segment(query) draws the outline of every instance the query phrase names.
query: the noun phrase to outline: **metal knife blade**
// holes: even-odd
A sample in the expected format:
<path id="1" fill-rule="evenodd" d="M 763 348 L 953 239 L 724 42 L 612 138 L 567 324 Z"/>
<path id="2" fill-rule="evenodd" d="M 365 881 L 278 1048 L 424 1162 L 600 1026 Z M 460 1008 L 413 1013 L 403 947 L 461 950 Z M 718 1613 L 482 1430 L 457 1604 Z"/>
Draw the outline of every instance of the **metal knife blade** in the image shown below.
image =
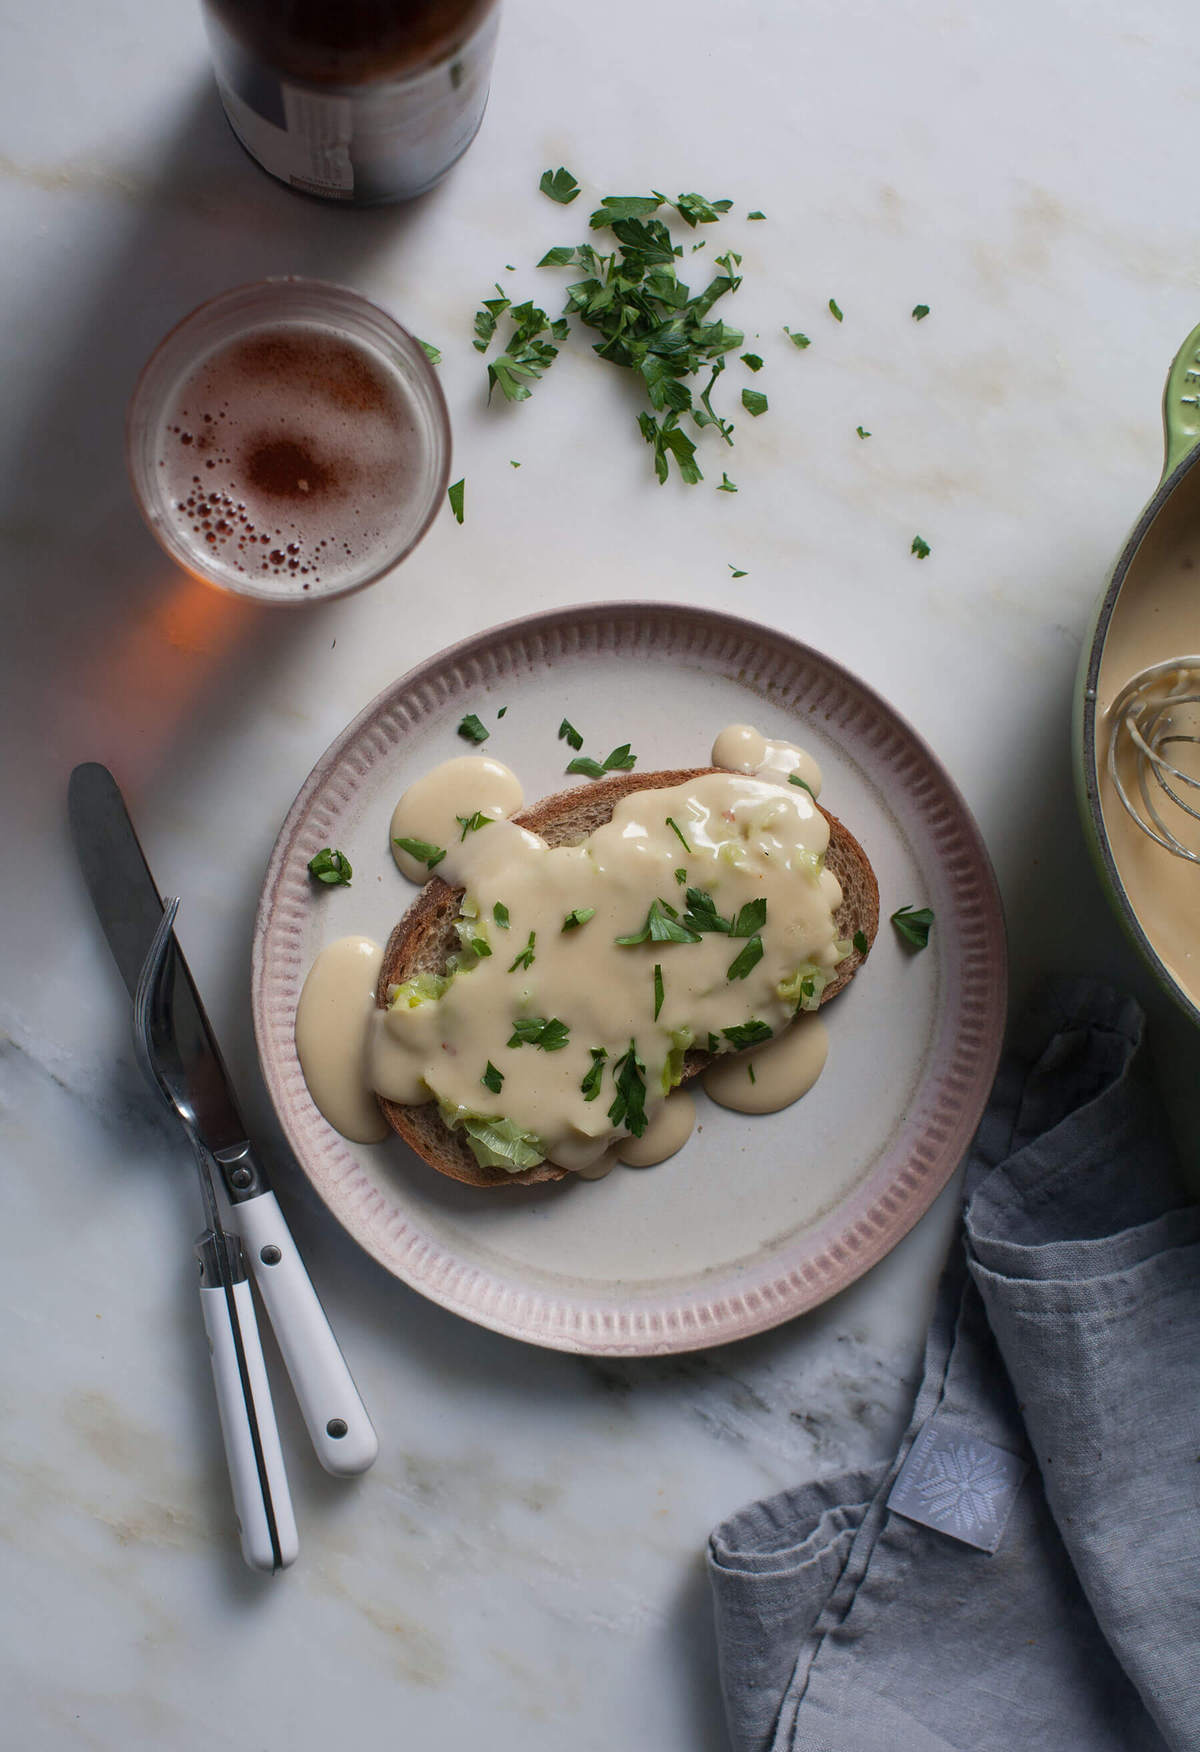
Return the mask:
<path id="1" fill-rule="evenodd" d="M 110 770 L 98 763 L 84 763 L 74 768 L 68 785 L 68 811 L 74 845 L 99 921 L 131 998 L 136 990 L 140 971 L 163 914 L 162 900 L 131 821 L 121 792 Z M 244 1143 L 247 1135 L 221 1055 L 184 957 L 176 944 L 172 1004 L 175 1040 L 179 1055 L 177 1074 L 183 1081 L 200 1136 L 213 1152 L 223 1152 Z"/>

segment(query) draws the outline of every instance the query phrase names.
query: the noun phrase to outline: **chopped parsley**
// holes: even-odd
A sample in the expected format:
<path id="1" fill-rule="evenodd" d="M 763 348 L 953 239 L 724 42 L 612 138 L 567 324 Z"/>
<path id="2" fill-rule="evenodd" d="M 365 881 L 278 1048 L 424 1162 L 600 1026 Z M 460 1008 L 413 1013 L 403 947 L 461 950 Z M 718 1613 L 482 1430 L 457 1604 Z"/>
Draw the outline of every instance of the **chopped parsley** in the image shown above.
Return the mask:
<path id="1" fill-rule="evenodd" d="M 393 841 L 404 851 L 431 870 L 446 857 L 446 849 L 417 838 L 402 838 Z"/>
<path id="2" fill-rule="evenodd" d="M 546 170 L 539 180 L 539 189 L 556 203 L 566 205 L 571 203 L 580 193 L 579 184 L 572 173 L 561 166 L 556 171 Z"/>
<path id="3" fill-rule="evenodd" d="M 651 903 L 645 922 L 639 931 L 614 939 L 619 946 L 633 946 L 647 941 L 691 944 L 701 941 L 699 933 L 685 921 L 680 921 L 678 911 L 660 899 L 656 899 Z"/>
<path id="4" fill-rule="evenodd" d="M 448 497 L 452 513 L 458 523 L 462 525 L 464 521 L 464 509 L 465 477 L 448 487 Z"/>
<path id="5" fill-rule="evenodd" d="M 637 756 L 631 753 L 631 745 L 627 743 L 614 748 L 602 762 L 598 762 L 590 757 L 580 755 L 570 761 L 565 769 L 568 774 L 580 774 L 593 779 L 600 779 L 607 771 L 630 770 L 636 765 Z"/>
<path id="6" fill-rule="evenodd" d="M 762 368 L 763 362 L 761 356 L 751 353 L 740 354 L 741 362 L 745 364 L 752 372 L 756 373 Z"/>
<path id="7" fill-rule="evenodd" d="M 734 937 L 751 937 L 759 931 L 765 923 L 767 915 L 767 900 L 761 897 L 743 904 L 733 922 L 730 934 Z"/>
<path id="8" fill-rule="evenodd" d="M 785 325 L 783 331 L 797 349 L 802 350 L 808 348 L 811 344 L 809 337 L 801 331 L 793 331 Z"/>
<path id="9" fill-rule="evenodd" d="M 509 973 L 523 967 L 526 971 L 531 966 L 535 958 L 536 931 L 530 931 L 526 947 L 518 954 L 508 969 Z"/>
<path id="10" fill-rule="evenodd" d="M 930 307 L 925 304 L 918 304 L 913 309 L 911 314 L 914 320 L 921 321 L 930 314 Z"/>
<path id="11" fill-rule="evenodd" d="M 805 790 L 815 801 L 816 794 L 811 785 L 799 775 L 795 773 L 789 773 L 788 778 L 788 782 L 796 786 Z"/>
<path id="12" fill-rule="evenodd" d="M 493 917 L 498 927 L 507 930 L 510 926 L 510 917 L 509 910 L 503 902 L 496 902 L 493 907 Z"/>
<path id="13" fill-rule="evenodd" d="M 592 1059 L 592 1065 L 581 1082 L 580 1089 L 586 1101 L 590 1102 L 596 1099 L 600 1092 L 604 1065 L 607 1058 L 607 1050 L 603 1047 L 588 1049 Z"/>
<path id="14" fill-rule="evenodd" d="M 488 739 L 490 733 L 475 713 L 469 713 L 463 717 L 457 727 L 457 734 L 467 740 L 478 744 Z"/>
<path id="15" fill-rule="evenodd" d="M 486 826 L 494 823 L 494 818 L 486 815 L 477 810 L 469 816 L 455 816 L 461 828 L 460 843 L 465 840 L 468 833 L 477 831 Z"/>
<path id="16" fill-rule="evenodd" d="M 830 298 L 828 302 L 828 309 L 836 321 L 840 323 L 844 320 L 842 311 L 835 299 Z"/>
<path id="17" fill-rule="evenodd" d="M 735 483 L 732 482 L 726 473 L 723 473 L 721 482 L 717 490 L 732 493 L 736 493 L 738 489 Z"/>
<path id="18" fill-rule="evenodd" d="M 731 934 L 731 923 L 718 912 L 711 895 L 706 891 L 690 886 L 686 892 L 687 909 L 684 915 L 684 923 L 696 933 L 716 933 Z"/>
<path id="19" fill-rule="evenodd" d="M 686 885 L 688 878 L 688 874 L 685 867 L 677 867 L 674 872 L 676 882 L 680 885 Z"/>
<path id="20" fill-rule="evenodd" d="M 328 847 L 321 850 L 310 859 L 307 866 L 310 875 L 316 880 L 326 886 L 351 885 L 352 866 L 346 855 L 339 850 Z"/>
<path id="21" fill-rule="evenodd" d="M 738 569 L 729 562 L 729 568 L 734 579 L 741 578 L 748 575 L 747 571 Z"/>
<path id="22" fill-rule="evenodd" d="M 676 821 L 672 818 L 667 817 L 666 820 L 666 825 L 670 827 L 680 841 L 688 855 L 693 855 L 693 850 L 683 832 Z"/>
<path id="23" fill-rule="evenodd" d="M 561 722 L 557 733 L 558 739 L 565 739 L 572 750 L 579 751 L 583 745 L 583 737 L 565 717 Z"/>
<path id="24" fill-rule="evenodd" d="M 418 338 L 418 344 L 422 349 L 431 363 L 436 366 L 442 362 L 442 352 L 434 345 Z"/>
<path id="25" fill-rule="evenodd" d="M 773 1031 L 768 1024 L 760 1020 L 752 1018 L 745 1023 L 720 1031 L 736 1051 L 751 1046 L 761 1044 L 773 1037 Z"/>
<path id="26" fill-rule="evenodd" d="M 513 1033 L 506 1044 L 511 1048 L 518 1048 L 527 1044 L 547 1052 L 559 1051 L 569 1043 L 569 1026 L 558 1018 L 525 1017 L 513 1020 Z"/>
<path id="27" fill-rule="evenodd" d="M 756 1082 L 756 1075 L 755 1068 L 752 1062 L 748 1062 L 746 1067 L 749 1080 L 753 1086 Z"/>
<path id="28" fill-rule="evenodd" d="M 934 922 L 934 913 L 930 908 L 915 909 L 910 905 L 905 905 L 892 914 L 890 920 L 902 940 L 915 949 L 923 949 L 928 943 L 930 930 Z"/>
<path id="29" fill-rule="evenodd" d="M 747 214 L 747 219 L 751 221 L 760 221 L 765 220 L 766 214 L 758 209 Z"/>
<path id="30" fill-rule="evenodd" d="M 502 719 L 505 715 L 507 711 L 507 706 L 503 706 L 497 710 L 497 720 Z"/>
<path id="31" fill-rule="evenodd" d="M 495 1066 L 489 1059 L 480 1081 L 485 1086 L 494 1093 L 500 1094 L 505 1076 Z"/>
<path id="32" fill-rule="evenodd" d="M 861 956 L 866 956 L 870 946 L 869 941 L 865 933 L 860 929 L 854 932 L 852 939 L 853 949 Z"/>
<path id="33" fill-rule="evenodd" d="M 872 435 L 870 431 L 860 425 L 856 427 L 856 432 L 861 441 L 868 438 Z"/>
<path id="34" fill-rule="evenodd" d="M 637 1052 L 635 1040 L 631 1039 L 626 1053 L 614 1063 L 615 1097 L 608 1111 L 608 1118 L 613 1126 L 624 1126 L 634 1136 L 641 1137 L 646 1129 L 645 1099 L 646 1087 L 644 1078 L 645 1066 Z"/>
<path id="35" fill-rule="evenodd" d="M 927 557 L 931 551 L 930 545 L 919 535 L 915 535 L 912 542 L 910 552 L 920 559 Z"/>
<path id="36" fill-rule="evenodd" d="M 726 976 L 727 980 L 744 979 L 762 958 L 764 952 L 761 936 L 753 935 L 746 943 L 744 947 L 727 969 Z"/>
<path id="37" fill-rule="evenodd" d="M 768 399 L 765 394 L 748 388 L 743 388 L 741 392 L 741 400 L 743 405 L 753 417 L 757 417 L 768 410 Z"/>
<path id="38" fill-rule="evenodd" d="M 538 267 L 555 266 L 564 266 L 571 262 L 574 255 L 574 246 L 555 246 L 550 249 L 537 264 Z"/>
<path id="39" fill-rule="evenodd" d="M 561 929 L 563 933 L 576 929 L 586 923 L 594 916 L 596 909 L 592 907 L 574 909 L 565 916 Z"/>
<path id="40" fill-rule="evenodd" d="M 720 1042 L 718 1036 L 714 1033 L 710 1031 L 707 1037 L 707 1048 L 708 1052 L 715 1054 L 719 1052 L 720 1048 Z"/>
<path id="41" fill-rule="evenodd" d="M 530 396 L 530 383 L 538 380 L 557 356 L 558 347 L 542 337 L 548 332 L 554 341 L 565 339 L 569 330 L 565 320 L 551 321 L 544 310 L 528 301 L 510 308 L 509 313 L 513 328 L 502 353 L 488 363 L 488 401 L 497 387 L 508 401 L 522 401 Z M 491 342 L 489 337 L 482 350 Z"/>
<path id="42" fill-rule="evenodd" d="M 665 995 L 661 964 L 655 964 L 654 968 L 653 979 L 655 1003 L 654 1012 L 654 1020 L 657 1021 L 663 1005 Z"/>

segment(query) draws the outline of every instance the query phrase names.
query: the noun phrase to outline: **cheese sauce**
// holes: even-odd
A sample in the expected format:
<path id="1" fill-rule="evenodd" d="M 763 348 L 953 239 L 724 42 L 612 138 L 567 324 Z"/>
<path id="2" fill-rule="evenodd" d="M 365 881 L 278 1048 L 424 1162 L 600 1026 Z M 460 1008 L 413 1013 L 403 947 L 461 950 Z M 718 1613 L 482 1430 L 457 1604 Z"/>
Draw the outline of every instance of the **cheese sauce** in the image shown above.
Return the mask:
<path id="1" fill-rule="evenodd" d="M 825 1030 L 814 1016 L 790 1027 L 799 1006 L 813 1009 L 849 945 L 838 941 L 834 924 L 841 886 L 823 864 L 829 827 L 814 801 L 822 780 L 817 763 L 799 749 L 735 724 L 714 742 L 713 763 L 728 768 L 670 789 L 631 793 L 582 845 L 554 847 L 507 819 L 524 801 L 517 776 L 490 756 L 459 756 L 422 777 L 399 799 L 390 826 L 393 856 L 403 873 L 422 885 L 432 872 L 463 892 L 457 927 L 461 948 L 445 972 L 391 987 L 386 1012 L 374 1005 L 381 950 L 363 938 L 346 938 L 322 951 L 306 982 L 297 1019 L 297 1048 L 313 1098 L 331 1124 L 357 1142 L 386 1136 L 371 1090 L 407 1106 L 436 1101 L 447 1125 L 465 1127 L 476 1153 L 516 1170 L 542 1158 L 596 1179 L 615 1163 L 647 1167 L 676 1153 L 692 1132 L 696 1110 L 689 1094 L 673 1091 L 690 1047 L 723 1055 L 705 1077 L 714 1100 L 746 1112 L 773 1112 L 810 1088 L 824 1062 Z M 423 842 L 419 856 L 394 844 L 397 839 Z"/>
<path id="2" fill-rule="evenodd" d="M 299 1001 L 295 1029 L 297 1051 L 304 1076 L 315 1105 L 332 1126 L 351 1141 L 369 1143 L 381 1141 L 390 1132 L 368 1083 L 365 1055 L 368 1026 L 376 1006 L 376 989 L 383 957 L 382 947 L 363 936 L 348 936 L 329 944 L 318 956 L 306 978 Z"/>
<path id="3" fill-rule="evenodd" d="M 799 1017 L 783 1035 L 740 1056 L 719 1058 L 703 1075 L 705 1093 L 720 1105 L 739 1112 L 763 1114 L 777 1111 L 795 1102 L 812 1088 L 825 1064 L 828 1047 L 828 1033 L 823 1021 L 816 1014 Z"/>

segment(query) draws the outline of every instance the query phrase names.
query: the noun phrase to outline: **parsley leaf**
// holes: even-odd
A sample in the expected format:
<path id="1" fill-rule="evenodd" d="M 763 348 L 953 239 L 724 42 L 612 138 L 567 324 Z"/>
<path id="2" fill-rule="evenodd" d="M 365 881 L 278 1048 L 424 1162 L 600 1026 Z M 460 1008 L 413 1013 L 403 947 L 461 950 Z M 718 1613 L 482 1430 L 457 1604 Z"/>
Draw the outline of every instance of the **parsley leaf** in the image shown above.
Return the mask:
<path id="1" fill-rule="evenodd" d="M 670 203 L 691 228 L 700 223 L 711 223 L 716 221 L 733 206 L 730 200 L 722 200 L 711 202 L 697 194 L 680 194 L 676 202 Z"/>
<path id="2" fill-rule="evenodd" d="M 559 739 L 565 739 L 573 750 L 579 751 L 583 745 L 583 737 L 565 717 L 560 724 L 557 735 Z"/>
<path id="3" fill-rule="evenodd" d="M 630 770 L 636 765 L 637 756 L 631 753 L 631 745 L 627 743 L 613 749 L 601 764 L 590 757 L 580 756 L 569 762 L 566 768 L 567 774 L 581 774 L 594 779 L 598 779 L 608 772 Z"/>
<path id="4" fill-rule="evenodd" d="M 464 509 L 465 477 L 448 487 L 448 497 L 452 513 L 460 526 L 464 522 Z"/>
<path id="5" fill-rule="evenodd" d="M 861 956 L 866 956 L 870 947 L 869 941 L 865 933 L 860 929 L 854 932 L 852 940 L 853 949 Z"/>
<path id="6" fill-rule="evenodd" d="M 535 958 L 534 952 L 536 937 L 536 931 L 530 931 L 526 946 L 516 957 L 508 969 L 510 973 L 520 968 L 527 970 L 532 964 Z"/>
<path id="7" fill-rule="evenodd" d="M 856 432 L 860 439 L 864 439 L 869 438 L 872 434 L 862 426 L 860 425 L 856 427 Z"/>
<path id="8" fill-rule="evenodd" d="M 641 1137 L 646 1129 L 645 1099 L 646 1087 L 644 1078 L 645 1066 L 637 1052 L 635 1040 L 631 1039 L 627 1051 L 614 1065 L 616 1095 L 608 1111 L 608 1118 L 613 1126 L 623 1125 L 634 1136 Z"/>
<path id="9" fill-rule="evenodd" d="M 788 773 L 788 780 L 789 783 L 803 789 L 815 800 L 816 794 L 811 785 L 797 773 Z"/>
<path id="10" fill-rule="evenodd" d="M 754 1064 L 748 1061 L 746 1066 L 748 1077 L 752 1085 L 756 1083 L 756 1074 Z"/>
<path id="11" fill-rule="evenodd" d="M 759 210 L 748 212 L 747 217 L 748 221 L 758 221 L 765 220 L 766 216 L 765 213 Z"/>
<path id="12" fill-rule="evenodd" d="M 726 473 L 723 473 L 721 482 L 717 490 L 732 493 L 736 493 L 738 489 L 735 483 L 732 482 Z"/>
<path id="13" fill-rule="evenodd" d="M 604 776 L 604 769 L 601 764 L 590 757 L 578 756 L 570 761 L 565 769 L 568 774 L 577 774 L 594 779 L 598 779 Z"/>
<path id="14" fill-rule="evenodd" d="M 685 919 L 681 922 L 676 910 L 660 899 L 656 899 L 651 903 L 645 922 L 639 931 L 614 939 L 619 946 L 632 946 L 647 942 L 697 943 L 701 940 L 698 931 Z"/>
<path id="15" fill-rule="evenodd" d="M 912 542 L 910 552 L 920 559 L 927 557 L 931 551 L 930 545 L 919 535 L 915 535 Z"/>
<path id="16" fill-rule="evenodd" d="M 731 934 L 732 929 L 731 922 L 720 915 L 710 893 L 690 886 L 686 891 L 687 909 L 683 916 L 683 923 L 696 933 L 714 933 Z"/>
<path id="17" fill-rule="evenodd" d="M 571 172 L 560 166 L 557 171 L 545 170 L 539 181 L 539 189 L 556 203 L 566 205 L 571 203 L 580 192 L 578 182 Z"/>
<path id="18" fill-rule="evenodd" d="M 665 995 L 661 964 L 655 964 L 653 977 L 655 1001 L 654 1014 L 654 1020 L 657 1021 L 663 1005 Z"/>
<path id="19" fill-rule="evenodd" d="M 468 833 L 477 831 L 483 827 L 494 823 L 494 818 L 486 815 L 477 810 L 469 816 L 455 816 L 462 830 L 460 837 L 460 843 L 465 840 Z"/>
<path id="20" fill-rule="evenodd" d="M 562 932 L 568 932 L 581 926 L 590 920 L 595 914 L 596 907 L 575 908 L 565 916 L 561 929 Z"/>
<path id="21" fill-rule="evenodd" d="M 488 364 L 489 398 L 498 386 L 505 398 L 511 401 L 527 400 L 531 392 L 529 384 L 540 379 L 543 372 L 557 356 L 558 348 L 540 337 L 549 329 L 557 329 L 557 325 L 551 325 L 545 311 L 528 301 L 512 308 L 510 313 L 514 327 L 503 353 Z"/>
<path id="22" fill-rule="evenodd" d="M 474 319 L 475 338 L 473 345 L 477 351 L 486 352 L 495 334 L 499 317 L 511 307 L 511 301 L 497 284 L 498 299 L 484 300 Z"/>
<path id="23" fill-rule="evenodd" d="M 607 1058 L 607 1050 L 602 1047 L 589 1049 L 593 1063 L 580 1084 L 580 1089 L 586 1101 L 590 1102 L 596 1099 L 600 1092 L 604 1065 Z"/>
<path id="24" fill-rule="evenodd" d="M 506 930 L 510 928 L 510 917 L 509 910 L 504 903 L 497 901 L 493 908 L 493 917 L 498 927 Z"/>
<path id="25" fill-rule="evenodd" d="M 731 925 L 730 934 L 738 938 L 750 937 L 762 929 L 767 917 L 767 903 L 765 898 L 758 898 L 742 905 Z"/>
<path id="26" fill-rule="evenodd" d="M 523 1017 L 514 1020 L 513 1033 L 507 1043 L 510 1048 L 516 1048 L 528 1044 L 547 1052 L 561 1050 L 569 1043 L 569 1027 L 559 1018 Z"/>
<path id="27" fill-rule="evenodd" d="M 689 855 L 693 855 L 693 850 L 683 832 L 674 818 L 666 818 L 666 825 L 671 828 Z"/>
<path id="28" fill-rule="evenodd" d="M 540 267 L 551 266 L 561 266 L 569 264 L 574 259 L 575 251 L 573 246 L 553 246 L 536 265 Z"/>
<path id="29" fill-rule="evenodd" d="M 677 867 L 674 872 L 676 882 L 681 885 L 686 885 L 688 878 L 688 874 L 686 868 L 682 867 Z"/>
<path id="30" fill-rule="evenodd" d="M 828 302 L 828 307 L 835 320 L 840 323 L 844 320 L 842 311 L 834 298 L 830 298 Z"/>
<path id="31" fill-rule="evenodd" d="M 418 339 L 418 344 L 425 353 L 430 362 L 434 365 L 440 364 L 442 360 L 442 353 L 434 344 Z"/>
<path id="32" fill-rule="evenodd" d="M 747 571 L 737 569 L 729 562 L 729 568 L 734 579 L 744 577 L 748 575 Z"/>
<path id="33" fill-rule="evenodd" d="M 905 905 L 891 915 L 890 920 L 903 941 L 915 949 L 923 949 L 928 943 L 930 930 L 934 922 L 934 914 L 930 908 L 915 909 L 910 905 Z"/>
<path id="34" fill-rule="evenodd" d="M 749 938 L 744 947 L 725 972 L 727 980 L 744 979 L 761 959 L 764 952 L 761 936 L 756 935 Z"/>
<path id="35" fill-rule="evenodd" d="M 793 331 L 785 325 L 783 331 L 797 349 L 803 350 L 809 347 L 811 343 L 809 337 L 800 331 Z"/>
<path id="36" fill-rule="evenodd" d="M 930 314 L 930 307 L 925 304 L 918 304 L 913 309 L 911 315 L 917 321 L 921 321 Z"/>
<path id="37" fill-rule="evenodd" d="M 326 847 L 321 850 L 310 859 L 307 866 L 310 875 L 325 886 L 351 885 L 352 866 L 346 855 L 339 850 Z"/>
<path id="38" fill-rule="evenodd" d="M 489 1059 L 480 1081 L 485 1086 L 493 1092 L 499 1094 L 502 1088 L 504 1076 Z"/>
<path id="39" fill-rule="evenodd" d="M 488 739 L 490 733 L 476 714 L 470 712 L 462 719 L 457 727 L 457 734 L 465 739 L 478 744 Z"/>
<path id="40" fill-rule="evenodd" d="M 707 1052 L 714 1054 L 718 1053 L 720 1048 L 720 1042 L 716 1034 L 709 1031 L 707 1038 Z"/>
<path id="41" fill-rule="evenodd" d="M 735 1050 L 740 1050 L 750 1046 L 761 1044 L 773 1037 L 773 1031 L 769 1025 L 760 1020 L 752 1018 L 744 1024 L 721 1030 L 724 1037 L 729 1040 Z"/>
<path id="42" fill-rule="evenodd" d="M 761 356 L 751 353 L 746 353 L 739 356 L 741 360 L 752 372 L 756 373 L 762 368 L 763 362 Z"/>
<path id="43" fill-rule="evenodd" d="M 742 404 L 753 417 L 757 417 L 768 410 L 768 399 L 765 394 L 748 388 L 743 388 L 741 392 Z"/>
<path id="44" fill-rule="evenodd" d="M 503 718 L 508 710 L 507 706 L 503 706 L 497 710 L 497 716 L 498 720 Z"/>
<path id="45" fill-rule="evenodd" d="M 600 207 L 591 214 L 589 222 L 590 229 L 603 229 L 624 221 L 638 219 L 653 213 L 663 204 L 663 196 L 609 196 L 602 199 Z"/>
<path id="46" fill-rule="evenodd" d="M 432 869 L 446 857 L 445 849 L 417 838 L 397 838 L 394 842 L 417 861 L 425 864 L 428 869 Z"/>

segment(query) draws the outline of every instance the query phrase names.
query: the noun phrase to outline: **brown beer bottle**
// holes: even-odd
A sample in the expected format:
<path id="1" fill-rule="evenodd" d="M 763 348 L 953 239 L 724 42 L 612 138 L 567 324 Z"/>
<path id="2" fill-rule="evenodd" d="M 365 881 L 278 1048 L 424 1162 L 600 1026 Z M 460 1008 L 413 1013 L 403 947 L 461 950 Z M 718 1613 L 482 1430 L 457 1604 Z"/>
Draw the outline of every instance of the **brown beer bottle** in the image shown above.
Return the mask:
<path id="1" fill-rule="evenodd" d="M 232 129 L 243 146 L 269 174 L 309 194 L 360 205 L 409 199 L 432 187 L 468 147 L 480 125 L 486 104 L 498 22 L 497 0 L 277 0 L 201 0 L 219 92 Z"/>

